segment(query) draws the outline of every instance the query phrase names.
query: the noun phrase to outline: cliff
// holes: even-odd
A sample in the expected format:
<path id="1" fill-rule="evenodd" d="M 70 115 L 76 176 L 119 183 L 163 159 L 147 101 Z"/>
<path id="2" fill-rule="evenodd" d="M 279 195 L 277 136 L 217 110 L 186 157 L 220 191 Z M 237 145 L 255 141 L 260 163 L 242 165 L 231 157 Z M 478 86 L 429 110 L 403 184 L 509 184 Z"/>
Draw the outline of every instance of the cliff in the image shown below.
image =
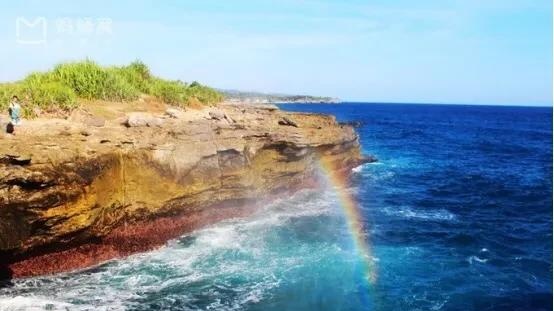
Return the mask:
<path id="1" fill-rule="evenodd" d="M 70 270 L 94 265 L 108 259 L 151 249 L 188 231 L 219 220 L 249 214 L 263 200 L 317 184 L 318 162 L 322 157 L 337 169 L 347 171 L 368 159 L 361 157 L 356 132 L 349 126 L 339 125 L 332 116 L 283 112 L 272 106 L 258 106 L 234 104 L 193 111 L 185 111 L 172 108 L 166 111 L 133 113 L 111 120 L 95 116 L 86 111 L 76 111 L 68 120 L 46 119 L 27 122 L 17 130 L 15 136 L 6 135 L 0 139 L 0 270 L 3 278 L 30 276 Z"/>

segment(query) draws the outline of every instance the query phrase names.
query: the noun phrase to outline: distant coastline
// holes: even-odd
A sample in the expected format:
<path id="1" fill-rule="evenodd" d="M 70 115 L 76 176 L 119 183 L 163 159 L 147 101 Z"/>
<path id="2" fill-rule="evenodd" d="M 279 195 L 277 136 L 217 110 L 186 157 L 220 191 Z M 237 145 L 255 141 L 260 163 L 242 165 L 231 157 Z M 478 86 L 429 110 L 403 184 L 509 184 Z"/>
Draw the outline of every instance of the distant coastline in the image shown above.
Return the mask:
<path id="1" fill-rule="evenodd" d="M 272 103 L 273 104 L 333 104 L 342 102 L 339 98 L 324 96 L 302 95 L 279 94 L 275 93 L 270 93 L 252 92 L 232 90 L 221 90 L 220 88 L 219 92 L 222 93 L 226 101 L 231 102 L 238 102 L 256 104 Z"/>

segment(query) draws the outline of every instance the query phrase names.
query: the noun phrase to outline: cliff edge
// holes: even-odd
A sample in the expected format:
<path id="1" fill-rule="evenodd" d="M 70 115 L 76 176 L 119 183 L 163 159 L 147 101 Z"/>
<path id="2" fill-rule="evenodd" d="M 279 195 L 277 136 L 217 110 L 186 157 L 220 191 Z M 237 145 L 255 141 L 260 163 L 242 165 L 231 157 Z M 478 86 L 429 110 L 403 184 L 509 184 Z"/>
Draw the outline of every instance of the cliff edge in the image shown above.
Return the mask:
<path id="1" fill-rule="evenodd" d="M 0 275 L 0 279 L 46 274 L 88 267 L 109 259 L 151 249 L 186 232 L 225 218 L 247 215 L 263 200 L 317 184 L 319 162 L 322 158 L 336 169 L 346 171 L 369 160 L 361 156 L 357 136 L 352 127 L 338 124 L 332 116 L 284 112 L 273 106 L 259 106 L 236 104 L 223 104 L 219 106 L 190 111 L 171 108 L 153 112 L 131 112 L 111 120 L 96 116 L 87 111 L 76 111 L 67 119 L 43 119 L 27 122 L 17 129 L 15 136 L 7 135 L 0 138 Z"/>

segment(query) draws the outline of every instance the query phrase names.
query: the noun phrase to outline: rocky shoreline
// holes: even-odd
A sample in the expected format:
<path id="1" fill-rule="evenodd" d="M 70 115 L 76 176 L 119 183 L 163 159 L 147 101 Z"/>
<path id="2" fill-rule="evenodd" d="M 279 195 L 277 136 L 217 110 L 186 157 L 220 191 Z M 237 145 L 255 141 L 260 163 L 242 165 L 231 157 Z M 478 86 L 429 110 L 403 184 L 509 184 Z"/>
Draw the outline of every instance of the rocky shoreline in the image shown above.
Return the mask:
<path id="1" fill-rule="evenodd" d="M 333 164 L 334 169 L 347 173 L 354 167 L 374 159 L 361 156 L 357 135 L 351 126 L 338 124 L 332 116 L 284 112 L 271 105 L 246 105 L 234 103 L 192 111 L 170 108 L 155 112 L 130 112 L 118 118 L 105 119 L 87 111 L 75 113 L 67 120 L 49 119 L 30 121 L 14 136 L 5 136 L 0 139 L 0 279 L 6 279 L 47 274 L 89 267 L 110 259 L 148 250 L 161 246 L 168 240 L 223 219 L 245 216 L 253 212 L 260 203 L 306 187 L 318 187 L 319 160 Z"/>

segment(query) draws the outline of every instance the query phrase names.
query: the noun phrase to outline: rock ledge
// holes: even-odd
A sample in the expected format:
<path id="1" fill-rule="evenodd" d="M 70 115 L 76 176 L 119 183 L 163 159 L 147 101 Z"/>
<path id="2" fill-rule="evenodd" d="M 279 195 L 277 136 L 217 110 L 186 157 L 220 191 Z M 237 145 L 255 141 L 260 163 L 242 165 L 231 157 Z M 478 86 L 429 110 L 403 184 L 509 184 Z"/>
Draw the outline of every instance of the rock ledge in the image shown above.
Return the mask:
<path id="1" fill-rule="evenodd" d="M 226 218 L 246 215 L 254 210 L 260 199 L 269 200 L 279 194 L 317 185 L 318 161 L 324 160 L 338 170 L 348 171 L 361 163 L 375 160 L 360 155 L 358 137 L 351 126 L 339 125 L 332 116 L 285 112 L 271 108 L 242 105 L 222 105 L 193 114 L 183 111 L 157 115 L 131 114 L 123 127 L 121 120 L 91 123 L 88 114 L 82 123 L 64 120 L 31 121 L 17 134 L 0 140 L 0 279 L 46 274 L 92 266 L 108 259 L 154 248 L 183 233 Z"/>

